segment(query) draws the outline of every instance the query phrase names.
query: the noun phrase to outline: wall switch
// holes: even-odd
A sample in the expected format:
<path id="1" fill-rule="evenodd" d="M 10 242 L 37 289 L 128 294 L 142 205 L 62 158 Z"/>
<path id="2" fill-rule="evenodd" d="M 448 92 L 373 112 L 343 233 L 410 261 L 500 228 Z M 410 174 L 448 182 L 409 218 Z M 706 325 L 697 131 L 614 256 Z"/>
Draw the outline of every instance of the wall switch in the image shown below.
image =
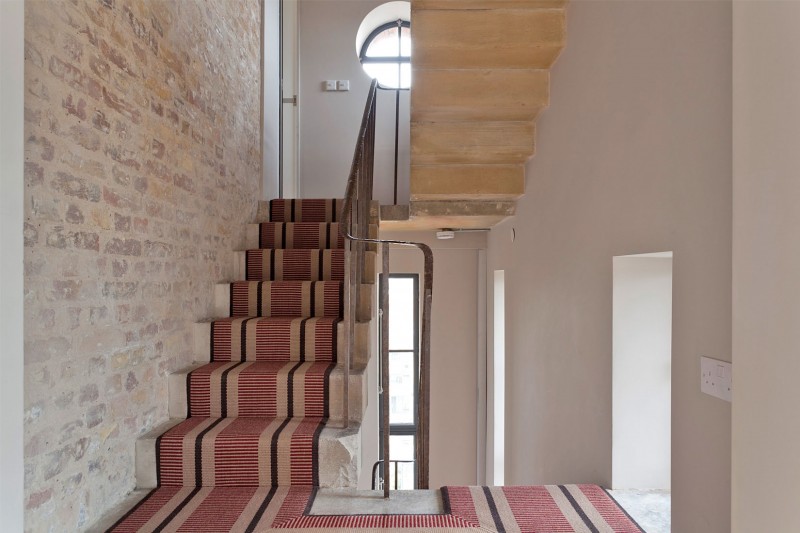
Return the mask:
<path id="1" fill-rule="evenodd" d="M 701 390 L 702 392 L 729 402 L 732 402 L 732 363 L 717 360 L 701 356 Z"/>
<path id="2" fill-rule="evenodd" d="M 338 91 L 349 91 L 350 89 L 350 85 L 349 80 L 338 80 L 337 85 Z"/>
<path id="3" fill-rule="evenodd" d="M 325 80 L 323 83 L 323 89 L 326 91 L 337 91 L 337 81 L 335 80 Z"/>

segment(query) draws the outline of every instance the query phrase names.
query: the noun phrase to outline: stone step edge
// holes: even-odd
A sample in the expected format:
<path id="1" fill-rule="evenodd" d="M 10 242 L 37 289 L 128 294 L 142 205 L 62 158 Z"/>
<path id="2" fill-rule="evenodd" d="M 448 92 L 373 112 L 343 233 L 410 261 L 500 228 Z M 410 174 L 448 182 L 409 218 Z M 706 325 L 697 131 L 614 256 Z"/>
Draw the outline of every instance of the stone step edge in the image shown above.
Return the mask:
<path id="1" fill-rule="evenodd" d="M 328 425 L 320 433 L 319 444 L 320 486 L 330 488 L 357 487 L 360 468 L 361 425 L 357 422 L 352 422 L 349 428 L 339 428 Z M 170 419 L 139 438 L 135 445 L 135 473 L 137 489 L 151 489 L 157 486 L 155 443 L 158 436 L 185 419 Z"/>
<path id="2" fill-rule="evenodd" d="M 172 418 L 181 418 L 186 416 L 188 403 L 186 381 L 188 373 L 208 363 L 197 363 L 168 375 L 168 415 Z M 367 407 L 368 397 L 366 388 L 368 380 L 365 365 L 357 365 L 351 369 L 350 376 L 349 394 L 350 400 L 349 404 L 350 420 L 360 422 Z M 343 419 L 341 394 L 344 370 L 342 365 L 337 365 L 330 373 L 329 394 L 330 421 L 339 422 Z"/>

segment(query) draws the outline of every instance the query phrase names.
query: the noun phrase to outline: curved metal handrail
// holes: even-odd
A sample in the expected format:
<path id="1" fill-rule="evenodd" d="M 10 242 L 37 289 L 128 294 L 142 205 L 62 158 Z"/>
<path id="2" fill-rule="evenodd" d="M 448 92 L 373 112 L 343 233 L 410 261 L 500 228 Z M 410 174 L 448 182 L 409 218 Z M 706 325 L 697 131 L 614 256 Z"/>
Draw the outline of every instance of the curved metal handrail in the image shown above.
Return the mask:
<path id="1" fill-rule="evenodd" d="M 351 355 L 354 344 L 355 327 L 364 259 L 365 244 L 382 245 L 383 272 L 389 274 L 389 249 L 390 245 L 415 247 L 422 251 L 424 258 L 424 281 L 420 346 L 420 360 L 417 419 L 418 429 L 416 447 L 416 460 L 418 488 L 428 489 L 429 466 L 430 350 L 432 290 L 433 284 L 433 253 L 428 245 L 418 242 L 370 238 L 369 233 L 372 203 L 377 80 L 373 80 L 368 95 L 355 149 L 340 219 L 340 231 L 346 240 L 349 258 L 345 266 L 345 326 L 347 352 L 345 356 L 343 386 L 343 416 L 345 425 L 349 425 L 349 380 Z M 383 276 L 381 282 L 381 304 L 380 311 L 382 318 L 381 380 L 383 393 L 388 397 L 388 276 Z M 389 437 L 388 400 L 383 405 L 384 457 L 389 458 Z M 388 479 L 389 460 L 384 465 L 384 478 Z M 386 498 L 389 492 L 387 483 L 384 492 Z"/>

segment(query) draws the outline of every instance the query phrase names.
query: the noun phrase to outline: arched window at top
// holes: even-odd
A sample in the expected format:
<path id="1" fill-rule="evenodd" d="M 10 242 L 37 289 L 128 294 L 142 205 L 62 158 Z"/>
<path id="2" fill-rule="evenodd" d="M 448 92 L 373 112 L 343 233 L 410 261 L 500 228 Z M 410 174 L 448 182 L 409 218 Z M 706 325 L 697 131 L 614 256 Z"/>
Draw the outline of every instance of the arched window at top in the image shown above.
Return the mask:
<path id="1" fill-rule="evenodd" d="M 410 22 L 406 20 L 396 20 L 398 21 L 383 24 L 371 32 L 364 42 L 359 53 L 359 58 L 365 71 L 370 77 L 378 79 L 379 87 L 386 89 L 409 89 L 411 84 L 411 33 Z"/>

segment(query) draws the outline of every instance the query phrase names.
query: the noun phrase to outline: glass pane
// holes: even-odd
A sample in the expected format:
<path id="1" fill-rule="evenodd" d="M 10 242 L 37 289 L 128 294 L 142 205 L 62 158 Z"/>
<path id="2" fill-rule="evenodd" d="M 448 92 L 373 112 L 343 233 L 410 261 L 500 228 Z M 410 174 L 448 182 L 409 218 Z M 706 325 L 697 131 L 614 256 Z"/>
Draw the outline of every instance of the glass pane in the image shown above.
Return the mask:
<path id="1" fill-rule="evenodd" d="M 396 486 L 398 490 L 414 490 L 414 463 L 410 462 L 390 463 L 390 488 L 394 489 Z M 414 461 L 414 451 L 415 437 L 404 435 L 390 435 L 390 456 L 392 461 Z M 395 468 L 397 472 L 397 482 L 395 485 Z"/>
<path id="2" fill-rule="evenodd" d="M 401 64 L 400 84 L 400 88 L 407 89 L 411 87 L 412 79 L 411 81 L 412 73 L 411 64 L 407 63 Z"/>
<path id="3" fill-rule="evenodd" d="M 401 37 L 401 55 L 406 57 L 410 57 L 412 52 L 411 41 L 411 28 L 402 28 Z"/>
<path id="4" fill-rule="evenodd" d="M 399 88 L 399 69 L 397 63 L 363 63 L 362 66 L 370 78 L 376 78 L 382 87 L 389 88 Z"/>
<path id="5" fill-rule="evenodd" d="M 415 373 L 413 352 L 391 352 L 389 356 L 389 398 L 390 424 L 414 424 L 415 401 L 414 378 Z"/>
<path id="6" fill-rule="evenodd" d="M 389 350 L 415 350 L 414 338 L 415 334 L 414 311 L 415 295 L 413 278 L 390 277 L 389 284 L 389 300 L 390 304 L 389 321 Z"/>
<path id="7" fill-rule="evenodd" d="M 398 28 L 394 27 L 383 31 L 374 38 L 367 49 L 365 55 L 368 57 L 398 57 L 399 51 Z"/>
<path id="8" fill-rule="evenodd" d="M 415 458 L 414 450 L 415 438 L 413 435 L 390 435 L 390 456 L 391 460 L 414 460 Z"/>

